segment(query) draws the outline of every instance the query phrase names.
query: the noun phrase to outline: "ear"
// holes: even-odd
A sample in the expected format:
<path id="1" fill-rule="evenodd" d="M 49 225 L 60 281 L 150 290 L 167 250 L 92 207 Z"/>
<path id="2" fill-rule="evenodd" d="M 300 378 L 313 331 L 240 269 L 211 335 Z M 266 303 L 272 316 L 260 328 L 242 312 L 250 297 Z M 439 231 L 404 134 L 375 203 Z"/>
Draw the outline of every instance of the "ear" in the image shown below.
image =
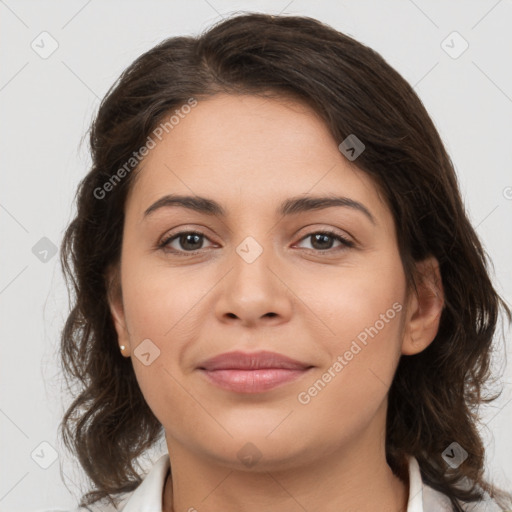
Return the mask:
<path id="1" fill-rule="evenodd" d="M 442 311 L 444 307 L 444 293 L 439 265 L 436 257 L 430 257 L 416 264 L 416 290 L 411 290 L 407 306 L 402 349 L 402 355 L 414 355 L 424 350 L 436 337 L 438 330 Z"/>
<path id="2" fill-rule="evenodd" d="M 123 346 L 126 348 L 122 352 L 123 356 L 128 357 L 130 352 L 130 348 L 128 332 L 126 324 L 122 295 L 119 271 L 119 267 L 110 267 L 107 272 L 106 287 L 107 285 L 107 298 L 110 310 L 118 337 L 119 347 Z"/>

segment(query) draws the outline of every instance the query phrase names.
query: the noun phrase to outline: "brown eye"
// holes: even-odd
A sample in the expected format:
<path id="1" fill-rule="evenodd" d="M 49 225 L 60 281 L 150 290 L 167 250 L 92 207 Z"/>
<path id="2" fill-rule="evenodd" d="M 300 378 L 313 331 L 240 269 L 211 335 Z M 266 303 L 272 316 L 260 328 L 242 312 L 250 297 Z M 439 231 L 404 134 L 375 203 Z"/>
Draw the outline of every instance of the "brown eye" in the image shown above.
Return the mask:
<path id="1" fill-rule="evenodd" d="M 320 231 L 316 232 L 313 232 L 307 235 L 300 240 L 303 241 L 311 238 L 312 251 L 313 250 L 324 252 L 327 251 L 332 250 L 334 241 L 338 241 L 340 244 L 342 249 L 348 247 L 353 247 L 354 243 L 337 233 L 332 231 Z M 335 250 L 341 249 L 339 247 L 334 249 Z"/>
<path id="2" fill-rule="evenodd" d="M 185 231 L 171 235 L 164 239 L 158 247 L 166 251 L 180 253 L 188 253 L 192 254 L 204 248 L 202 246 L 205 239 L 209 240 L 203 233 L 192 231 Z M 170 244 L 174 244 L 174 247 Z"/>

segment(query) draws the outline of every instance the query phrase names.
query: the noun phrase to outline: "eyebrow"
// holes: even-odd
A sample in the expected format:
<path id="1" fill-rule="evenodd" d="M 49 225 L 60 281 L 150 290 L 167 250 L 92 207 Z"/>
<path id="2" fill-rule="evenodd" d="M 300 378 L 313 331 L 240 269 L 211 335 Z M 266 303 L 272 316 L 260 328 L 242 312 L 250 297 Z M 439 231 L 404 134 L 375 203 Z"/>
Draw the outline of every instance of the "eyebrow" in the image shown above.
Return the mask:
<path id="1" fill-rule="evenodd" d="M 290 198 L 281 203 L 276 213 L 281 216 L 288 216 L 305 212 L 335 207 L 342 207 L 351 208 L 363 213 L 373 224 L 376 224 L 375 219 L 366 206 L 355 200 L 346 197 L 334 196 L 300 196 Z M 219 203 L 211 199 L 199 196 L 190 196 L 169 194 L 159 199 L 145 210 L 143 217 L 146 218 L 151 214 L 157 210 L 166 207 L 172 207 L 176 206 L 189 209 L 204 214 L 214 216 L 226 217 L 226 211 Z"/>

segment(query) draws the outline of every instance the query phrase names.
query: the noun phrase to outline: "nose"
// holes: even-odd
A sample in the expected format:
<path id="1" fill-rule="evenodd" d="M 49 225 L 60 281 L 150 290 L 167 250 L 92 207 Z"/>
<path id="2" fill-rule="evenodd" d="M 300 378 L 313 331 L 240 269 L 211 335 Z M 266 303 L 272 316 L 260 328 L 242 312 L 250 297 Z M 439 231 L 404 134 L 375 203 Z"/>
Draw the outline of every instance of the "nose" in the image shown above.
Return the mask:
<path id="1" fill-rule="evenodd" d="M 230 269 L 220 284 L 219 296 L 215 306 L 215 312 L 218 319 L 224 323 L 236 323 L 248 327 L 254 327 L 259 324 L 266 325 L 276 325 L 288 321 L 291 315 L 293 307 L 292 295 L 286 283 L 286 278 L 284 271 L 273 254 L 270 246 L 262 247 L 249 238 L 247 242 L 240 244 L 230 260 Z"/>

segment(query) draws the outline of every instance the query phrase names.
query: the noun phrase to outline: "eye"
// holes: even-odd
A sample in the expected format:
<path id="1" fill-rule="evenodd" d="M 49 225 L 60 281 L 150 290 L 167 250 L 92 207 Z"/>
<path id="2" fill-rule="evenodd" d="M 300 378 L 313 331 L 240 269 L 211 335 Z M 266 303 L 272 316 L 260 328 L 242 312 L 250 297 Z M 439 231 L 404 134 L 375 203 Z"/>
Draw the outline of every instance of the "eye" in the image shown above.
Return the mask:
<path id="1" fill-rule="evenodd" d="M 342 247 L 335 248 L 334 251 L 341 250 L 355 246 L 354 242 L 335 232 L 326 230 L 328 231 L 318 231 L 310 233 L 301 239 L 301 241 L 311 239 L 312 250 L 323 252 L 332 251 L 333 240 L 338 241 Z"/>
<path id="2" fill-rule="evenodd" d="M 174 252 L 180 255 L 186 253 L 193 255 L 205 247 L 202 247 L 204 239 L 208 239 L 203 233 L 195 231 L 181 231 L 183 232 L 176 233 L 163 239 L 161 243 L 157 246 L 164 251 Z M 171 244 L 175 244 L 174 248 Z"/>
<path id="3" fill-rule="evenodd" d="M 170 235 L 164 238 L 158 246 L 159 249 L 179 255 L 194 255 L 204 249 L 203 245 L 204 239 L 209 240 L 204 233 L 196 231 L 184 231 Z M 325 230 L 310 233 L 302 238 L 301 242 L 311 238 L 311 248 L 305 248 L 318 252 L 334 252 L 355 246 L 354 242 L 333 231 Z M 333 249 L 333 244 L 335 241 L 339 242 L 339 246 Z"/>

